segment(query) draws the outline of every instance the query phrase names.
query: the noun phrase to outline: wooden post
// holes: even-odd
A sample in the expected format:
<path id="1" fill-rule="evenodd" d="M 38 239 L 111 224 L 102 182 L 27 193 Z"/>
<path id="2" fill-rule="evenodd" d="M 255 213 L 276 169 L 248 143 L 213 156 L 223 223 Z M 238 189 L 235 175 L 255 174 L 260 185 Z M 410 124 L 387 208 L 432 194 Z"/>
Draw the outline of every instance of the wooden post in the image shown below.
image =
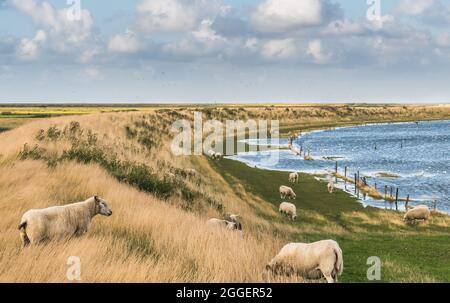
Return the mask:
<path id="1" fill-rule="evenodd" d="M 410 198 L 410 195 L 408 194 L 406 199 L 405 206 L 405 210 L 408 211 L 408 206 Z"/>
<path id="2" fill-rule="evenodd" d="M 344 187 L 345 185 L 345 189 L 346 191 L 347 177 L 347 166 L 345 166 L 344 179 L 345 184 Z"/>
<path id="3" fill-rule="evenodd" d="M 387 197 L 387 190 L 388 186 L 386 184 L 385 186 L 384 191 L 385 201 Z"/>
<path id="4" fill-rule="evenodd" d="M 396 196 L 395 201 L 396 211 L 398 211 L 398 199 L 399 193 L 399 189 L 397 186 L 396 192 Z"/>
<path id="5" fill-rule="evenodd" d="M 355 181 L 355 196 L 357 193 L 357 176 L 356 172 L 354 177 Z"/>
<path id="6" fill-rule="evenodd" d="M 301 157 L 303 151 L 303 147 L 301 144 L 300 151 L 300 155 Z"/>
<path id="7" fill-rule="evenodd" d="M 391 185 L 390 190 L 390 197 L 393 198 L 393 188 Z"/>
<path id="8" fill-rule="evenodd" d="M 377 192 L 377 183 L 375 181 L 374 187 Z"/>
<path id="9" fill-rule="evenodd" d="M 335 183 L 339 182 L 338 181 L 337 177 L 338 171 L 338 163 L 336 160 L 335 167 Z"/>
<path id="10" fill-rule="evenodd" d="M 436 198 L 433 202 L 434 211 L 438 210 L 437 209 L 437 202 Z"/>

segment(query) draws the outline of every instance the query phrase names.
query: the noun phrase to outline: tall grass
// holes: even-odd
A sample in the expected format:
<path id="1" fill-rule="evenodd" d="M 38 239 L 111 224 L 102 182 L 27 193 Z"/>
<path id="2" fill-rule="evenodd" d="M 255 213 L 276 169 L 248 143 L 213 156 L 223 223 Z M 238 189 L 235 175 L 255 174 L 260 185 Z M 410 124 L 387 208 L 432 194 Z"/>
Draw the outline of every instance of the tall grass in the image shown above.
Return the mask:
<path id="1" fill-rule="evenodd" d="M 298 223 L 287 222 L 278 218 L 276 192 L 270 192 L 270 186 L 278 187 L 283 177 L 277 173 L 266 177 L 252 175 L 242 168 L 236 173 L 230 166 L 219 169 L 204 157 L 174 157 L 170 152 L 170 123 L 176 119 L 193 119 L 193 109 L 161 109 L 146 113 L 106 113 L 75 117 L 62 117 L 39 120 L 0 134 L 0 217 L 0 282 L 66 282 L 67 258 L 73 256 L 81 257 L 81 277 L 83 282 L 260 282 L 266 264 L 287 241 L 335 237 L 344 240 L 344 259 L 353 262 L 360 262 L 362 248 L 354 240 L 361 240 L 366 235 L 382 237 L 385 232 L 392 232 L 400 238 L 405 231 L 412 237 L 422 230 L 403 227 L 399 216 L 377 212 L 362 212 L 351 205 L 332 215 L 328 215 L 329 205 L 322 204 L 315 210 L 315 200 L 308 201 L 311 209 L 303 209 Z M 17 228 L 21 216 L 26 210 L 81 201 L 95 194 L 100 195 L 108 201 L 114 213 L 112 217 L 95 217 L 89 232 L 82 237 L 22 249 Z M 419 117 L 437 118 L 448 117 L 449 108 L 432 107 L 422 112 L 417 108 L 349 107 L 274 107 L 269 106 L 261 108 L 198 108 L 208 117 L 221 120 L 254 118 L 279 119 L 294 127 L 370 119 L 378 113 L 381 118 L 413 119 Z M 243 217 L 244 238 L 237 234 L 208 228 L 205 223 L 210 217 L 222 217 L 226 213 L 237 213 Z M 408 270 L 395 258 L 388 263 L 391 272 L 398 273 L 401 281 L 433 281 L 433 276 L 421 276 L 415 271 Z M 449 219 L 438 217 L 430 224 L 429 233 L 435 232 L 440 236 L 449 225 Z M 236 175 L 243 176 L 252 182 L 263 180 L 249 189 Z M 310 195 L 327 190 L 314 182 L 313 190 L 303 189 Z M 187 168 L 195 168 L 199 175 L 193 178 L 185 174 Z M 276 280 L 282 282 L 302 281 L 295 277 Z"/>
<path id="2" fill-rule="evenodd" d="M 0 153 L 4 155 L 0 160 L 0 211 L 2 232 L 0 238 L 0 282 L 53 282 L 66 281 L 67 257 L 80 256 L 82 265 L 82 280 L 86 282 L 100 281 L 105 282 L 199 282 L 262 281 L 262 272 L 266 264 L 286 240 L 273 236 L 268 225 L 258 224 L 263 221 L 256 217 L 247 202 L 251 197 L 237 197 L 234 192 L 225 186 L 226 182 L 210 169 L 206 159 L 178 160 L 164 152 L 165 144 L 159 145 L 159 150 L 149 154 L 147 148 L 141 149 L 142 143 L 135 138 L 128 138 L 124 127 L 143 117 L 136 114 L 119 114 L 73 118 L 56 118 L 29 124 L 15 130 L 2 134 L 4 140 L 0 144 Z M 112 217 L 98 217 L 94 219 L 91 230 L 85 235 L 79 238 L 21 249 L 17 226 L 21 216 L 26 210 L 81 201 L 95 194 L 102 196 L 108 201 L 114 212 Z M 243 239 L 237 234 L 208 228 L 205 223 L 210 216 L 221 217 L 225 210 L 243 215 L 246 229 Z M 183 175 L 184 168 L 195 167 L 202 174 L 198 179 L 190 179 Z M 165 179 L 164 174 L 175 171 L 177 180 L 171 181 Z M 164 195 L 164 183 L 177 193 L 169 196 Z M 185 208 L 189 200 L 195 201 L 195 206 Z M 55 165 L 47 165 L 52 158 Z"/>

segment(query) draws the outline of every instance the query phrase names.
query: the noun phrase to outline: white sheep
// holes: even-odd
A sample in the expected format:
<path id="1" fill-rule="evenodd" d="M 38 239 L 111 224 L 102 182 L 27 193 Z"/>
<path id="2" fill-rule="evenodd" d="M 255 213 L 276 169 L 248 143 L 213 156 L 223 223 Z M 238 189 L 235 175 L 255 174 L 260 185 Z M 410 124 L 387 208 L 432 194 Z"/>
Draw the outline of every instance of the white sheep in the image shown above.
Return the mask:
<path id="1" fill-rule="evenodd" d="M 240 215 L 232 214 L 228 214 L 230 215 L 225 216 L 225 220 L 227 221 L 236 223 L 236 229 L 241 231 L 242 229 L 242 225 L 239 219 L 240 217 Z"/>
<path id="2" fill-rule="evenodd" d="M 55 239 L 69 238 L 73 236 L 79 236 L 87 232 L 90 226 L 92 219 L 98 214 L 106 216 L 112 215 L 112 211 L 108 206 L 106 201 L 96 196 L 94 196 L 85 201 L 62 206 L 56 206 L 43 209 L 32 209 L 23 214 L 19 227 L 20 234 L 24 248 L 30 244 L 34 244 Z"/>
<path id="3" fill-rule="evenodd" d="M 214 155 L 214 158 L 218 160 L 222 158 L 223 158 L 223 156 L 220 152 L 216 152 Z"/>
<path id="4" fill-rule="evenodd" d="M 429 219 L 431 213 L 429 207 L 425 205 L 418 205 L 413 208 L 408 210 L 405 215 L 403 219 L 404 221 L 427 220 Z"/>
<path id="5" fill-rule="evenodd" d="M 292 219 L 293 220 L 295 220 L 297 216 L 296 206 L 294 204 L 286 202 L 282 202 L 279 207 L 279 212 L 286 215 Z"/>
<path id="6" fill-rule="evenodd" d="M 325 240 L 309 244 L 301 243 L 291 243 L 284 246 L 280 251 L 270 262 L 266 267 L 268 278 L 271 273 L 286 275 L 298 275 L 308 279 L 319 279 L 324 277 L 328 283 L 337 282 L 338 276 L 342 274 L 343 270 L 343 258 L 342 251 L 337 242 L 330 240 Z"/>
<path id="7" fill-rule="evenodd" d="M 328 191 L 330 194 L 333 193 L 335 186 L 335 184 L 333 180 L 332 180 L 328 183 L 327 187 Z"/>
<path id="8" fill-rule="evenodd" d="M 216 157 L 215 156 L 215 152 L 212 150 L 208 150 L 207 155 L 212 158 Z"/>
<path id="9" fill-rule="evenodd" d="M 279 190 L 281 199 L 289 198 L 290 199 L 296 199 L 296 195 L 292 189 L 292 188 L 285 186 L 280 186 Z"/>
<path id="10" fill-rule="evenodd" d="M 226 228 L 228 230 L 238 230 L 238 224 L 235 222 L 233 222 L 225 220 L 214 218 L 212 218 L 207 221 L 207 224 L 211 226 L 222 227 Z"/>
<path id="11" fill-rule="evenodd" d="M 289 182 L 292 183 L 297 183 L 299 178 L 299 177 L 298 173 L 294 172 L 292 173 L 290 173 L 289 176 Z"/>

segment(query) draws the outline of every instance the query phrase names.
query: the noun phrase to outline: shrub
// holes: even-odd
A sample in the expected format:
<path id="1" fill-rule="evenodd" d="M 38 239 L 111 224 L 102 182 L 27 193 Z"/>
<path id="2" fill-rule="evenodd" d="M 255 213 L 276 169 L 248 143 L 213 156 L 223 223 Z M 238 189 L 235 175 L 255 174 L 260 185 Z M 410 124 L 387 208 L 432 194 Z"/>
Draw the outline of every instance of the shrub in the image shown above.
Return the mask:
<path id="1" fill-rule="evenodd" d="M 61 135 L 61 131 L 55 126 L 51 126 L 47 131 L 47 138 L 51 140 L 55 141 L 59 139 Z"/>
<path id="2" fill-rule="evenodd" d="M 35 138 L 39 141 L 43 141 L 45 138 L 45 131 L 42 129 L 40 129 L 36 135 Z"/>
<path id="3" fill-rule="evenodd" d="M 45 157 L 45 149 L 41 148 L 37 145 L 33 146 L 33 148 L 31 148 L 27 145 L 29 144 L 24 144 L 24 146 L 22 150 L 20 151 L 18 156 L 20 160 L 24 160 L 28 159 L 37 160 L 44 159 Z"/>

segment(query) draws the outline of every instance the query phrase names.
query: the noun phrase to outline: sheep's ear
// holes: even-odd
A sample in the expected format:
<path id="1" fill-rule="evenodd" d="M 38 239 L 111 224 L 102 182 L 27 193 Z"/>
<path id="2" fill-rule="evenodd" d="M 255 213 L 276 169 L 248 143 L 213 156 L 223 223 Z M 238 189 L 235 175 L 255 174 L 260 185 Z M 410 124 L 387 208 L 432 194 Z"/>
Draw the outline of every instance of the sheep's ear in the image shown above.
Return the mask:
<path id="1" fill-rule="evenodd" d="M 97 197 L 99 196 L 94 196 L 94 198 L 95 202 L 99 203 L 100 201 L 101 200 Z"/>

